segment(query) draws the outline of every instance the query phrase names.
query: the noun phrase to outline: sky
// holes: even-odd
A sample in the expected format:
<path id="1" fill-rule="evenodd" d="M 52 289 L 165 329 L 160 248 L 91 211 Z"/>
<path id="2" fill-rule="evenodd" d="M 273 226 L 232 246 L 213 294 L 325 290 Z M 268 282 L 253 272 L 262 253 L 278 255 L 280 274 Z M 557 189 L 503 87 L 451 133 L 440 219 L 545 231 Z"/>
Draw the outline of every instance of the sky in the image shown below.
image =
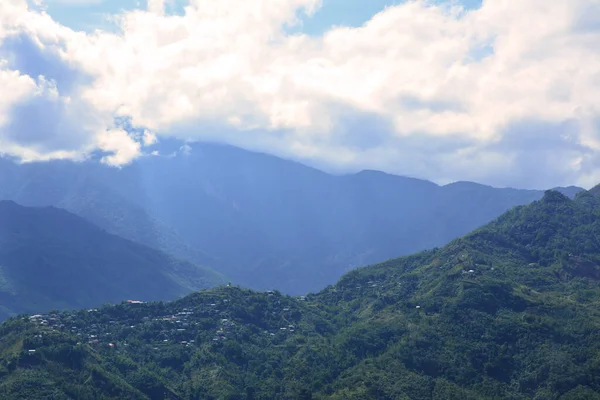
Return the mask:
<path id="1" fill-rule="evenodd" d="M 80 30 L 91 32 L 96 29 L 115 31 L 115 24 L 111 22 L 110 16 L 124 11 L 147 7 L 147 1 L 137 0 L 46 0 L 46 11 L 55 21 L 75 30 Z M 286 31 L 293 33 L 303 33 L 311 35 L 321 35 L 333 26 L 346 26 L 359 27 L 387 7 L 401 4 L 401 0 L 329 0 L 321 3 L 318 9 L 309 17 L 305 15 L 301 17 L 302 23 Z M 188 3 L 184 0 L 173 0 L 165 2 L 165 9 L 170 13 L 182 14 L 184 6 Z M 466 0 L 460 3 L 464 8 L 475 9 L 481 7 L 481 0 Z"/>
<path id="2" fill-rule="evenodd" d="M 216 141 L 292 159 L 335 173 L 374 169 L 446 183 L 465 179 L 497 186 L 540 189 L 563 185 L 590 187 L 600 182 L 600 41 L 600 0 L 387 1 L 383 0 L 171 0 L 1 0 L 0 5 L 0 123 L 0 153 L 26 162 L 59 159 L 85 160 L 101 151 L 104 163 L 118 167 L 150 155 L 158 141 L 174 138 L 190 141 Z"/>

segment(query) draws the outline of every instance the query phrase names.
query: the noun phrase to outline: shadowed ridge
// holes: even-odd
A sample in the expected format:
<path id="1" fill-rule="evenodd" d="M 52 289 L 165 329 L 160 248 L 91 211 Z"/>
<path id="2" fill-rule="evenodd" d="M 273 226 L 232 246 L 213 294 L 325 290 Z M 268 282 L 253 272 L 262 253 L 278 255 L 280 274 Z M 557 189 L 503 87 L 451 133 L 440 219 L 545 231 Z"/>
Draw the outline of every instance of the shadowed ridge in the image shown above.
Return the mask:
<path id="1" fill-rule="evenodd" d="M 95 225 L 67 211 L 53 207 L 23 207 L 12 201 L 0 201 L 0 319 L 22 312 L 43 312 L 55 308 L 60 309 L 98 306 L 106 302 L 114 302 L 129 298 L 138 298 L 144 300 L 172 300 L 193 291 L 223 283 L 226 279 L 210 269 L 196 266 L 188 262 L 180 261 L 162 252 L 108 233 Z"/>

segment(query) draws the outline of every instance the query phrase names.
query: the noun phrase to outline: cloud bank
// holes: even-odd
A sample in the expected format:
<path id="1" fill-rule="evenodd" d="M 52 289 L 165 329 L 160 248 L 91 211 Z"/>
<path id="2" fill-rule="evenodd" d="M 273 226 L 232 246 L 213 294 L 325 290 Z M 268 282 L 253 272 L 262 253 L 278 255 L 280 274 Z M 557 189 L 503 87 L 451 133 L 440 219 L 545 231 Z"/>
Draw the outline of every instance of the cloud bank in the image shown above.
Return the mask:
<path id="1" fill-rule="evenodd" d="M 478 10 L 466 10 L 454 2 L 409 1 L 382 11 L 361 27 L 332 27 L 319 37 L 288 33 L 304 13 L 309 17 L 321 6 L 320 0 L 189 0 L 183 15 L 167 15 L 164 0 L 148 0 L 148 7 L 113 16 L 120 27 L 120 32 L 77 33 L 53 21 L 39 1 L 7 0 L 0 2 L 0 137 L 0 152 L 28 161 L 58 158 L 84 159 L 97 150 L 107 153 L 103 161 L 114 166 L 127 163 L 144 153 L 156 137 L 173 136 L 189 140 L 215 140 L 305 161 L 330 170 L 341 171 L 372 168 L 444 182 L 469 179 L 497 185 L 540 188 L 568 184 L 590 186 L 600 181 L 600 33 L 600 0 L 527 0 L 485 1 Z M 116 122 L 124 118 L 147 134 L 134 134 Z"/>

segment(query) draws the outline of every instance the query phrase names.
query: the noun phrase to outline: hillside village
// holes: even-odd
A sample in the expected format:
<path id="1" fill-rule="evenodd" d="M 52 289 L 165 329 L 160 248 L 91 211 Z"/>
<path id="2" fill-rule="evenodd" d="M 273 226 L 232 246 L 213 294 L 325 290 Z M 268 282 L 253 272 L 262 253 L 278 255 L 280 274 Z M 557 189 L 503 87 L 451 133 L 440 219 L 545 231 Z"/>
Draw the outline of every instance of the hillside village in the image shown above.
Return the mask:
<path id="1" fill-rule="evenodd" d="M 118 305 L 73 312 L 54 312 L 34 315 L 25 318 L 36 325 L 38 332 L 25 350 L 32 354 L 36 352 L 36 345 L 42 344 L 45 336 L 58 332 L 71 334 L 78 338 L 78 344 L 86 344 L 96 348 L 110 348 L 125 352 L 130 345 L 128 338 L 145 338 L 144 332 L 152 332 L 151 339 L 154 351 L 166 346 L 177 345 L 188 347 L 208 343 L 216 344 L 228 340 L 237 340 L 249 327 L 253 332 L 257 329 L 249 320 L 236 315 L 236 295 L 241 291 L 236 288 L 224 287 L 216 290 L 200 293 L 193 305 L 166 306 L 163 313 L 159 315 L 149 315 L 149 310 L 153 310 L 158 303 L 147 303 L 137 300 L 128 300 Z M 268 308 L 270 324 L 261 327 L 264 339 L 273 344 L 280 344 L 288 334 L 303 332 L 299 317 L 299 303 L 307 304 L 305 296 L 291 298 L 274 291 L 257 294 Z"/>

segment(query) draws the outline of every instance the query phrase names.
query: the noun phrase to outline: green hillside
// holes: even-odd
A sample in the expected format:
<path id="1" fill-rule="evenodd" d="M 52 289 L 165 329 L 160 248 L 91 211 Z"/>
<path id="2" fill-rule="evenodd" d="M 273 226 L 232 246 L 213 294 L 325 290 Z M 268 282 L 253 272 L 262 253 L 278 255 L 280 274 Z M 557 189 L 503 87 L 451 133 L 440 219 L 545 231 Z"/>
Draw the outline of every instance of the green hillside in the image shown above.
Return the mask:
<path id="1" fill-rule="evenodd" d="M 10 319 L 0 327 L 0 397 L 8 399 L 42 398 L 63 399 L 424 399 L 600 399 L 600 200 L 591 192 L 582 192 L 573 200 L 551 190 L 539 202 L 513 209 L 488 225 L 444 247 L 349 272 L 335 285 L 305 298 L 283 296 L 278 293 L 260 293 L 229 287 L 203 291 L 171 303 L 121 304 L 98 309 Z"/>
<path id="2" fill-rule="evenodd" d="M 52 207 L 42 208 L 22 207 L 13 202 L 1 201 L 0 206 L 0 319 L 20 313 L 33 313 L 49 311 L 53 309 L 80 308 L 98 306 L 106 302 L 116 302 L 129 298 L 147 300 L 172 300 L 196 290 L 224 283 L 224 278 L 210 269 L 202 268 L 189 263 L 177 260 L 161 252 L 108 233 L 88 222 L 66 211 Z"/>

